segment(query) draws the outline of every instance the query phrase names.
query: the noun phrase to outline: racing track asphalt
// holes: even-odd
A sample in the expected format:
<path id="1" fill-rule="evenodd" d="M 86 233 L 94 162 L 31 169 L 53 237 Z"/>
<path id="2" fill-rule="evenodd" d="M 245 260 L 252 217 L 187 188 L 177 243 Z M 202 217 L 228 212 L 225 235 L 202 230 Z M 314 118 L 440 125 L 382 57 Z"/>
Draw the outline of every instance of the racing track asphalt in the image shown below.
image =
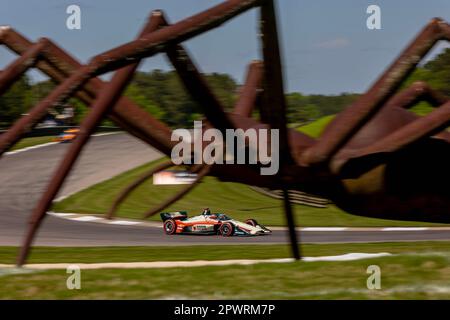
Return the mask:
<path id="1" fill-rule="evenodd" d="M 68 146 L 67 144 L 55 144 L 4 156 L 0 160 L 0 245 L 20 245 L 28 217 L 48 182 L 52 173 Z M 75 221 L 48 216 L 38 234 L 35 245 L 56 246 L 108 246 L 156 245 L 233 244 L 260 244 L 287 243 L 288 239 L 286 231 L 275 231 L 271 236 L 255 237 L 239 237 L 225 238 L 217 236 L 165 236 L 161 229 L 136 226 L 114 225 Z M 129 169 L 156 159 L 161 156 L 158 152 L 125 133 L 93 137 L 87 146 L 59 196 L 67 195 L 114 176 Z M 435 240 L 450 240 L 450 231 L 442 230 L 425 230 L 423 231 L 396 231 L 386 232 L 380 231 L 302 232 L 301 237 L 302 242 L 313 243 L 394 241 Z"/>

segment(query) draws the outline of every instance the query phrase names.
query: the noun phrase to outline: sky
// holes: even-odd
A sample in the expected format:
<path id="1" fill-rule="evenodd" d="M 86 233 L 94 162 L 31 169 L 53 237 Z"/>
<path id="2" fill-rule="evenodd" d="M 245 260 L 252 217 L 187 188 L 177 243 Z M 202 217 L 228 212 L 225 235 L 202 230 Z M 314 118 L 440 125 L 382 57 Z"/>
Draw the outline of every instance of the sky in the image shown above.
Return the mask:
<path id="1" fill-rule="evenodd" d="M 450 0 L 441 0 L 276 0 L 286 91 L 291 92 L 296 91 L 308 94 L 338 94 L 344 92 L 364 92 L 401 51 L 433 17 L 441 17 L 450 22 Z M 81 61 L 86 62 L 93 56 L 134 39 L 149 16 L 151 10 L 162 9 L 172 23 L 220 3 L 219 0 L 17 0 L 0 0 L 0 25 L 9 25 L 34 42 L 41 37 L 49 37 Z M 261 58 L 258 36 L 258 11 L 253 9 L 222 26 L 185 43 L 201 71 L 208 73 L 217 72 L 230 74 L 236 81 L 242 83 L 248 63 L 252 60 Z M 71 3 L 81 7 L 81 30 L 69 30 L 66 26 L 67 14 L 66 9 Z M 378 5 L 381 9 L 381 30 L 369 30 L 366 25 L 368 16 L 366 12 L 368 5 Z M 171 66 L 162 54 L 148 59 L 139 68 L 144 71 L 156 69 L 171 70 Z M 0 46 L 0 69 L 4 67 L 16 57 Z M 428 60 L 448 45 L 443 43 L 430 53 Z M 35 72 L 30 74 L 35 81 L 45 79 L 39 73 Z"/>

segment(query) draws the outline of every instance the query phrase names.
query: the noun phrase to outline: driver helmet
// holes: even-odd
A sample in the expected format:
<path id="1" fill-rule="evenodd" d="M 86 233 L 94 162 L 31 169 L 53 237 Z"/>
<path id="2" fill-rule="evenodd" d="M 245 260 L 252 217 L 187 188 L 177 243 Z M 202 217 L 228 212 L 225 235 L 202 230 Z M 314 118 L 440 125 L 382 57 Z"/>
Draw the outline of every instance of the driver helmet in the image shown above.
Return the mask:
<path id="1" fill-rule="evenodd" d="M 209 208 L 206 208 L 204 209 L 202 214 L 205 215 L 211 215 L 211 212 Z"/>

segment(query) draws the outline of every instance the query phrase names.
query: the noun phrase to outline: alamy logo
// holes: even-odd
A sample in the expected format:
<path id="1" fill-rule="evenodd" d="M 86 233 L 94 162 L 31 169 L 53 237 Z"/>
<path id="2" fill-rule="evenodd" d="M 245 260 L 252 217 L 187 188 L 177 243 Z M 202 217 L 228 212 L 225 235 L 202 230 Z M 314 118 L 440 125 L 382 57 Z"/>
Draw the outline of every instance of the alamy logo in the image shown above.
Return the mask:
<path id="1" fill-rule="evenodd" d="M 203 130 L 203 126 L 201 121 L 194 121 L 194 130 L 182 129 L 177 129 L 173 131 L 171 141 L 179 141 L 172 150 L 171 157 L 173 163 L 177 165 L 186 164 L 255 164 L 259 163 L 263 165 L 261 168 L 261 175 L 275 175 L 279 169 L 279 129 L 258 129 L 250 128 L 245 131 L 242 129 L 226 129 L 225 134 L 225 140 L 221 131 L 217 129 L 211 128 Z"/>
<path id="2" fill-rule="evenodd" d="M 66 285 L 69 290 L 80 290 L 81 288 L 81 270 L 79 266 L 77 265 L 71 265 L 67 267 L 66 272 L 68 274 L 72 274 L 67 278 L 66 282 Z"/>
<path id="3" fill-rule="evenodd" d="M 69 5 L 66 10 L 66 13 L 70 15 L 69 16 L 66 21 L 66 25 L 69 30 L 80 30 L 81 28 L 81 10 L 80 6 L 76 5 Z"/>
<path id="4" fill-rule="evenodd" d="M 366 273 L 370 275 L 367 280 L 366 284 L 368 289 L 371 290 L 380 290 L 381 288 L 381 268 L 377 265 L 371 265 L 367 268 Z"/>
<path id="5" fill-rule="evenodd" d="M 380 30 L 381 28 L 381 8 L 377 5 L 371 5 L 366 9 L 367 14 L 371 14 L 370 15 L 367 19 L 366 24 L 368 29 L 371 30 Z"/>

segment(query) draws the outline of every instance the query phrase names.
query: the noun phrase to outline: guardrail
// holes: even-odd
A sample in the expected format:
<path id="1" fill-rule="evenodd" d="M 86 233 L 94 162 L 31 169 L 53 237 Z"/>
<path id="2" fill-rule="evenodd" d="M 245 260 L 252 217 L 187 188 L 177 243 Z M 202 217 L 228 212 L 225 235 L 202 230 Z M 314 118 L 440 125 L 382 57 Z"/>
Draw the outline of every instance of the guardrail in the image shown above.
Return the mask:
<path id="1" fill-rule="evenodd" d="M 318 208 L 326 208 L 332 203 L 330 200 L 311 195 L 300 191 L 293 190 L 289 190 L 289 197 L 292 203 Z M 273 198 L 278 199 L 283 199 L 283 195 L 282 190 L 270 190 L 270 189 L 251 186 L 252 189 L 260 193 Z"/>

